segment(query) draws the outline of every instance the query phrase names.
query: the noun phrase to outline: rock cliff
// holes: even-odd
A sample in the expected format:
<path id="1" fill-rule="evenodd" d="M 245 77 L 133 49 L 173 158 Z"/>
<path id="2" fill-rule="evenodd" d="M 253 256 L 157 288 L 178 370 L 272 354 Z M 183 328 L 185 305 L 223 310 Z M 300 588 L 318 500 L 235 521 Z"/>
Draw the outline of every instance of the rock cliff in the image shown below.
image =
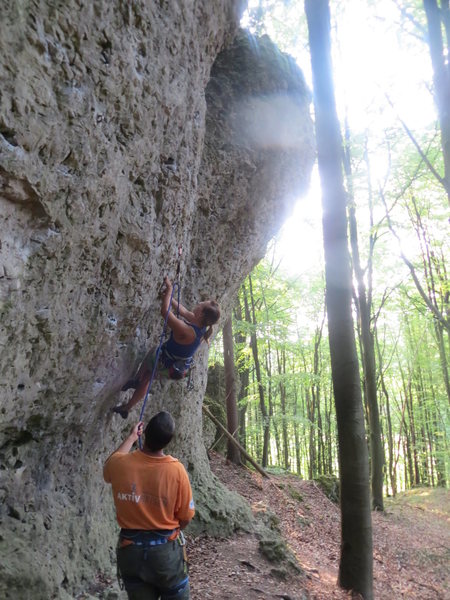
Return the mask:
<path id="1" fill-rule="evenodd" d="M 0 499 L 1 537 L 0 596 L 7 598 L 72 598 L 91 585 L 97 573 L 112 569 L 116 531 L 109 488 L 102 482 L 102 463 L 139 416 L 137 408 L 126 423 L 110 410 L 119 401 L 121 384 L 134 372 L 147 348 L 158 341 L 161 330 L 158 291 L 164 274 L 175 275 L 178 247 L 182 246 L 181 278 L 182 300 L 187 306 L 211 296 L 219 300 L 225 318 L 240 282 L 264 253 L 267 242 L 281 224 L 293 201 L 307 185 L 314 155 L 308 93 L 299 69 L 266 38 L 256 40 L 237 29 L 242 0 L 130 2 L 121 0 L 3 1 L 0 28 L 0 319 L 0 459 Z M 177 419 L 177 438 L 172 451 L 189 467 L 198 506 L 197 527 L 219 532 L 237 526 L 246 516 L 246 507 L 217 485 L 210 473 L 201 435 L 201 405 L 206 382 L 207 347 L 198 352 L 193 391 L 188 393 L 183 383 L 157 382 L 149 399 L 146 417 L 165 406 Z"/>

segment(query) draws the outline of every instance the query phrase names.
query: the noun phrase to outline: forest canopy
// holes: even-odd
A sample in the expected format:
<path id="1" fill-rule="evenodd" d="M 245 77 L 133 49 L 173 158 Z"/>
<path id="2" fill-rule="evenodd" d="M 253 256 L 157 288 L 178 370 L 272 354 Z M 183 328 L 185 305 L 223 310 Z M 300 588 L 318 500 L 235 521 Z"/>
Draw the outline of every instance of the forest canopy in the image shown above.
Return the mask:
<path id="1" fill-rule="evenodd" d="M 448 220 L 449 216 L 448 113 L 443 115 L 434 45 L 428 33 L 430 4 L 441 10 L 441 56 L 447 75 L 445 93 L 450 94 L 448 51 L 450 15 L 447 3 L 386 0 L 379 2 L 332 2 L 330 6 L 334 79 L 343 146 L 343 171 L 347 200 L 348 233 L 353 281 L 353 311 L 368 443 L 374 433 L 373 400 L 376 405 L 382 458 L 380 468 L 384 496 L 417 485 L 448 486 L 450 462 L 448 449 L 450 391 L 448 367 L 449 343 Z M 314 175 L 309 196 L 301 200 L 278 239 L 273 241 L 265 258 L 242 284 L 233 314 L 234 352 L 238 383 L 239 441 L 265 467 L 290 470 L 306 478 L 338 474 L 338 452 L 325 297 L 325 285 L 320 206 L 320 185 Z M 282 49 L 294 56 L 311 84 L 307 27 L 303 2 L 263 0 L 251 3 L 242 23 L 256 35 L 269 34 Z M 210 364 L 222 364 L 222 340 L 219 335 L 210 356 Z M 208 402 L 217 404 L 216 393 L 210 387 Z M 373 471 L 375 446 L 369 443 Z"/>

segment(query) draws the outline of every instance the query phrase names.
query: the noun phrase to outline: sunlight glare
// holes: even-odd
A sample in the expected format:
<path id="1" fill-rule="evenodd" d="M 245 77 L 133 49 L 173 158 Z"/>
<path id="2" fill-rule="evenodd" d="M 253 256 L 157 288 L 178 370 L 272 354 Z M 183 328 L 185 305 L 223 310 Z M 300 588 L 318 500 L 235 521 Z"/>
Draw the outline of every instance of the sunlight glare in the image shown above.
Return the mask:
<path id="1" fill-rule="evenodd" d="M 396 112 L 400 114 L 403 120 L 417 127 L 423 127 L 436 120 L 436 113 L 431 95 L 426 86 L 431 74 L 431 64 L 425 43 L 421 43 L 407 34 L 400 35 L 397 24 L 399 13 L 395 4 L 387 0 L 381 0 L 376 3 L 375 14 L 371 13 L 366 4 L 356 0 L 347 0 L 343 13 L 336 16 L 337 37 L 334 64 L 337 94 L 346 105 L 354 128 L 364 130 L 369 124 L 369 118 L 375 120 L 377 128 L 381 131 L 396 120 Z M 385 95 L 388 95 L 393 102 L 395 111 L 391 111 Z"/>
<path id="2" fill-rule="evenodd" d="M 308 272 L 323 269 L 324 260 L 323 255 L 322 232 L 321 221 L 322 217 L 321 198 L 321 187 L 317 167 L 314 167 L 308 192 L 304 197 L 297 201 L 292 214 L 285 222 L 277 238 L 276 253 L 283 269 L 287 274 L 293 276 Z"/>
<path id="3" fill-rule="evenodd" d="M 391 166 L 385 145 L 386 131 L 392 128 L 401 129 L 399 117 L 413 130 L 425 128 L 436 121 L 437 113 L 429 88 L 432 77 L 431 61 L 427 44 L 399 27 L 400 14 L 397 5 L 390 0 L 383 0 L 370 4 L 355 0 L 345 2 L 331 6 L 333 63 L 336 99 L 342 127 L 347 113 L 352 133 L 368 138 L 373 182 L 376 188 L 381 188 Z M 283 269 L 291 276 L 324 269 L 321 217 L 321 195 L 319 178 L 315 167 L 311 180 L 311 186 L 306 196 L 298 201 L 291 216 L 285 223 L 276 240 L 276 253 Z M 308 40 L 298 38 L 291 53 L 304 73 L 308 86 L 312 88 Z M 272 13 L 279 22 L 295 9 L 295 5 L 280 1 L 272 7 Z M 268 34 L 277 42 L 277 31 L 269 17 L 263 22 Z M 418 244 L 412 239 L 403 239 L 401 244 L 412 250 Z M 250 26 L 247 12 L 241 22 L 242 27 Z M 255 8 L 260 3 L 256 0 L 249 0 L 249 7 Z M 297 10 L 304 12 L 303 3 L 297 2 Z M 293 45 L 281 35 L 280 43 Z"/>

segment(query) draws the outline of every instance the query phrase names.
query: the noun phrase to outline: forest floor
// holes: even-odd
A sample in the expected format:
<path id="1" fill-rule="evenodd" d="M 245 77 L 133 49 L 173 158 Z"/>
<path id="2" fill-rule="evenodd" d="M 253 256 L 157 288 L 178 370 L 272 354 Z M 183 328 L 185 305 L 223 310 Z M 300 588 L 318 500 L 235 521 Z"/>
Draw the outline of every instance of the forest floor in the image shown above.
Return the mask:
<path id="1" fill-rule="evenodd" d="M 188 539 L 192 600 L 229 599 L 256 600 L 280 599 L 291 600 L 317 600 L 348 599 L 350 595 L 336 586 L 340 547 L 340 508 L 326 497 L 314 482 L 304 481 L 293 475 L 273 475 L 268 479 L 246 469 L 229 464 L 220 454 L 211 453 L 211 467 L 216 476 L 230 489 L 234 490 L 247 499 L 254 513 L 270 511 L 277 516 L 280 530 L 301 569 L 297 574 L 280 564 L 269 563 L 258 550 L 259 541 L 255 535 L 238 532 L 230 539 L 217 539 L 202 536 Z M 433 600 L 450 598 L 450 491 L 439 489 L 419 488 L 386 501 L 385 513 L 373 513 L 374 579 L 374 599 L 379 600 Z"/>

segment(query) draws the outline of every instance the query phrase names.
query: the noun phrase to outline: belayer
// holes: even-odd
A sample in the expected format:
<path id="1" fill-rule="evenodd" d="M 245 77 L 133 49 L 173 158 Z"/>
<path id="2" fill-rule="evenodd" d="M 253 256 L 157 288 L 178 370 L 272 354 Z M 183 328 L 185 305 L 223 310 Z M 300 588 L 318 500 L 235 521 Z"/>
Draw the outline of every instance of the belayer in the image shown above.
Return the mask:
<path id="1" fill-rule="evenodd" d="M 195 514 L 195 509 L 188 475 L 184 467 L 176 458 L 165 454 L 163 450 L 170 442 L 175 432 L 175 423 L 170 413 L 163 411 L 153 416 L 145 428 L 143 422 L 139 422 L 120 446 L 110 456 L 104 465 L 103 474 L 104 480 L 111 485 L 118 523 L 121 529 L 117 548 L 117 562 L 118 572 L 130 600 L 155 599 L 167 600 L 171 599 L 188 600 L 190 595 L 187 563 L 184 537 L 181 530 L 186 527 Z M 131 451 L 134 444 L 143 433 L 144 443 L 142 450 Z"/>
<path id="2" fill-rule="evenodd" d="M 212 333 L 212 326 L 220 319 L 220 308 L 216 301 L 209 300 L 198 303 L 191 312 L 180 303 L 172 297 L 173 284 L 166 276 L 164 280 L 165 286 L 161 306 L 161 313 L 171 331 L 168 340 L 162 344 L 159 352 L 157 370 L 159 375 L 178 380 L 184 378 L 188 373 L 193 361 L 193 357 L 203 340 L 207 342 Z M 157 352 L 157 348 L 152 348 L 145 357 L 135 377 L 131 379 L 122 387 L 122 392 L 134 387 L 135 391 L 127 403 L 113 408 L 113 412 L 120 414 L 123 418 L 127 418 L 130 410 L 143 399 L 146 394 L 153 373 Z M 170 309 L 175 309 L 175 313 Z"/>

